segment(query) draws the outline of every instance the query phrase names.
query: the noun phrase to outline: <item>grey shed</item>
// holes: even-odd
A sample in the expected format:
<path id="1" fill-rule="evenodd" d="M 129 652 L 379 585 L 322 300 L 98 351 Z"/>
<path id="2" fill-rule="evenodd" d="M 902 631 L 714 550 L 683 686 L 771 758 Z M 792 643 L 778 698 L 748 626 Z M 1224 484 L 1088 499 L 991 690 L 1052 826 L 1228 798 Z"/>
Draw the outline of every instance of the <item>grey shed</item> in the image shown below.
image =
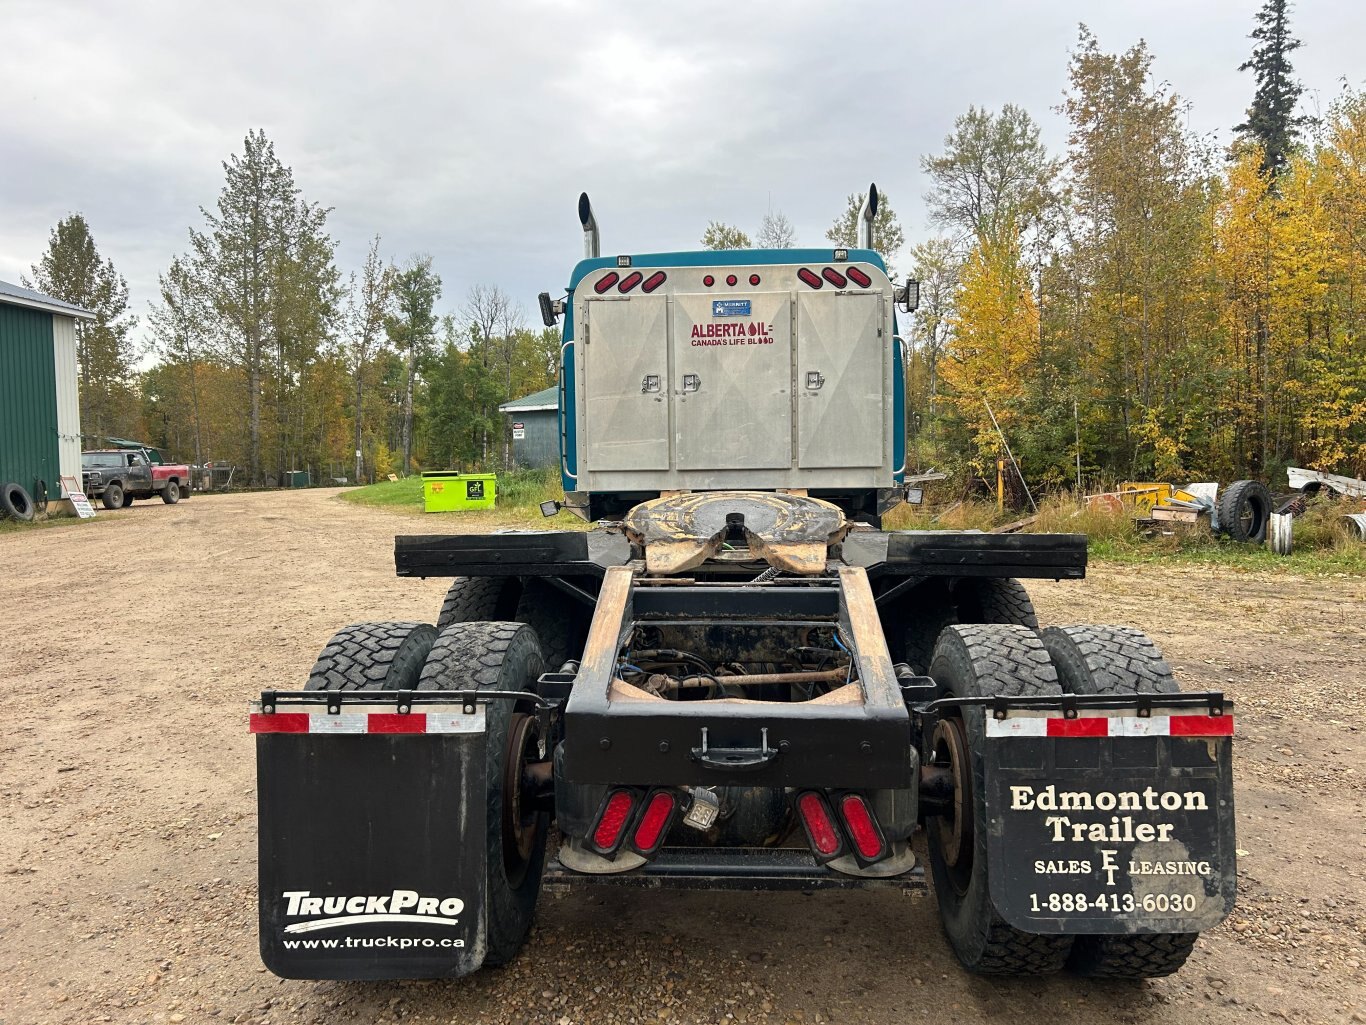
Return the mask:
<path id="1" fill-rule="evenodd" d="M 512 435 L 513 459 L 517 466 L 532 468 L 558 467 L 560 458 L 559 440 L 558 387 L 552 386 L 537 392 L 499 405 L 499 411 L 504 414 Z"/>

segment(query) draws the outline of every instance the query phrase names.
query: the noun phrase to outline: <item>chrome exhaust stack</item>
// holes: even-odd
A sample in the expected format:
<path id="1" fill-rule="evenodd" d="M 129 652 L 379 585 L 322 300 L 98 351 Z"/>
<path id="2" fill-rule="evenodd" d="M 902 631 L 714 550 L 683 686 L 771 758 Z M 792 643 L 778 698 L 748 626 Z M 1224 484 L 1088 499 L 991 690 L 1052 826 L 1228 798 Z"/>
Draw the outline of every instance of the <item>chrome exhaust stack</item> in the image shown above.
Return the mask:
<path id="1" fill-rule="evenodd" d="M 588 195 L 585 191 L 579 196 L 578 207 L 579 216 L 584 232 L 584 248 L 585 258 L 596 258 L 600 256 L 600 239 L 599 230 L 593 213 Z"/>
<path id="2" fill-rule="evenodd" d="M 860 207 L 857 220 L 857 248 L 872 249 L 872 242 L 873 222 L 877 213 L 879 198 L 876 183 L 872 183 Z M 581 201 L 581 211 L 586 201 L 586 195 Z"/>

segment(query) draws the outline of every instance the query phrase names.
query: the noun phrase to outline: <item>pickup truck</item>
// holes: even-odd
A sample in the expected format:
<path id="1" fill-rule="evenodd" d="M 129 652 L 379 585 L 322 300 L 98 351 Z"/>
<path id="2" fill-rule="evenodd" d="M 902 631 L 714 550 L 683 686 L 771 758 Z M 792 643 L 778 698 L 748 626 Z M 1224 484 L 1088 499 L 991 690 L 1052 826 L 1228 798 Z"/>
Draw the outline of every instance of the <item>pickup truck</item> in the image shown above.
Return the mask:
<path id="1" fill-rule="evenodd" d="M 146 449 L 103 449 L 82 452 L 82 468 L 83 488 L 89 498 L 99 497 L 106 509 L 127 508 L 135 499 L 159 496 L 167 504 L 174 504 L 190 495 L 191 475 L 189 465 L 154 463 Z"/>

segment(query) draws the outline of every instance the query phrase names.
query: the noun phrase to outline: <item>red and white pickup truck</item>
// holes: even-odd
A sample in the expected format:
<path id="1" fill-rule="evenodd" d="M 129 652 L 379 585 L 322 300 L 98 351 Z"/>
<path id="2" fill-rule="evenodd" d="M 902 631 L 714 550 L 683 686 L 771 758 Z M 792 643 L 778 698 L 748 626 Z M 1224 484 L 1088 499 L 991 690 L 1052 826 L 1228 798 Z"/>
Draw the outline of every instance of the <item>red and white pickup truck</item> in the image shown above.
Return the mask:
<path id="1" fill-rule="evenodd" d="M 191 488 L 191 473 L 188 465 L 154 462 L 148 449 L 103 449 L 82 452 L 83 489 L 89 498 L 100 497 L 105 509 L 126 508 L 134 499 L 158 496 L 167 504 L 174 504 L 183 498 L 188 499 Z"/>

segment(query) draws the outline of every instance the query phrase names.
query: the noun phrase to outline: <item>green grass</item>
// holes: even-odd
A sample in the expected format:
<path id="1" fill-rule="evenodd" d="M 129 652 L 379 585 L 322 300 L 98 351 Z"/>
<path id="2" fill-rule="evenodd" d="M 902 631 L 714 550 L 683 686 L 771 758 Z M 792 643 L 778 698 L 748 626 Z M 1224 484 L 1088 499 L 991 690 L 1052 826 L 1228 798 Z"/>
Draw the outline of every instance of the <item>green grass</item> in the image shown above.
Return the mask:
<path id="1" fill-rule="evenodd" d="M 422 478 L 417 476 L 345 490 L 339 497 L 344 501 L 381 508 L 394 512 L 423 516 L 444 531 L 457 524 L 462 529 L 479 530 L 502 526 L 552 526 L 539 510 L 540 502 L 552 500 L 563 501 L 563 495 L 558 472 L 551 470 L 520 470 L 497 475 L 496 504 L 495 509 L 424 514 Z M 553 520 L 553 529 L 577 529 L 588 527 L 582 520 L 563 514 Z"/>
<path id="2" fill-rule="evenodd" d="M 0 534 L 17 533 L 53 527 L 82 525 L 101 521 L 98 517 L 87 520 L 83 520 L 73 515 L 60 516 L 39 517 L 31 521 L 23 522 L 14 520 L 7 517 L 0 519 Z"/>

